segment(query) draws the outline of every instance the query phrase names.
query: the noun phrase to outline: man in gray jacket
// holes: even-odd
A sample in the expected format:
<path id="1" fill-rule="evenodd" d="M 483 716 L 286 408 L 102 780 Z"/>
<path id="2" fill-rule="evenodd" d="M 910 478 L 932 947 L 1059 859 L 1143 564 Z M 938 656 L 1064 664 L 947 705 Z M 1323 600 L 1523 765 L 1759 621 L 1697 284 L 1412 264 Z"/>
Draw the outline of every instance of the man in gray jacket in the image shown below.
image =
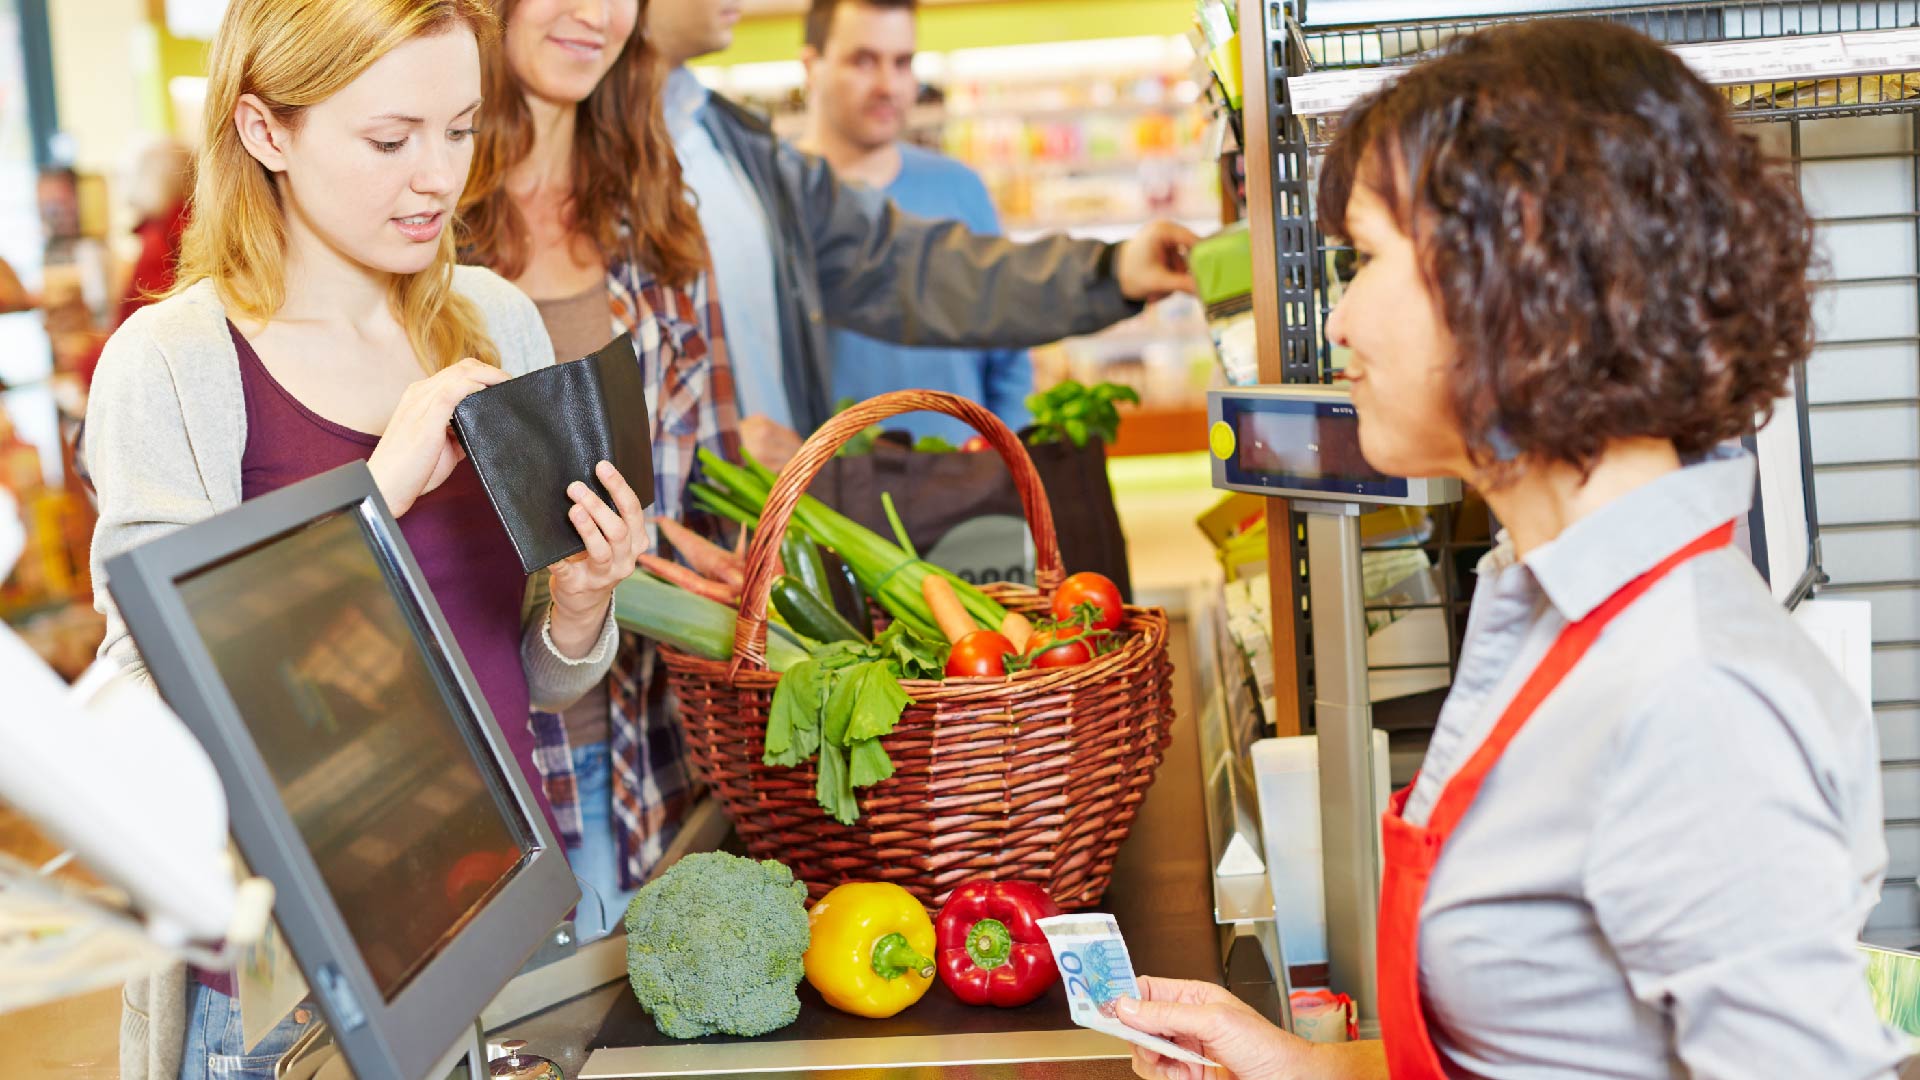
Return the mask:
<path id="1" fill-rule="evenodd" d="M 973 233 L 958 223 L 926 220 L 905 214 L 873 188 L 838 181 L 828 163 L 782 142 L 762 119 L 702 87 L 684 65 L 688 60 L 727 48 L 742 10 L 738 0 L 650 0 L 646 39 L 672 68 L 664 106 L 688 186 L 696 195 L 712 256 L 748 443 L 758 453 L 772 424 L 808 433 L 832 413 L 829 325 L 909 346 L 1025 347 L 1092 332 L 1138 312 L 1145 303 L 1192 287 L 1183 254 L 1198 238 L 1177 224 L 1157 221 L 1120 245 L 1055 236 L 1023 245 Z"/>

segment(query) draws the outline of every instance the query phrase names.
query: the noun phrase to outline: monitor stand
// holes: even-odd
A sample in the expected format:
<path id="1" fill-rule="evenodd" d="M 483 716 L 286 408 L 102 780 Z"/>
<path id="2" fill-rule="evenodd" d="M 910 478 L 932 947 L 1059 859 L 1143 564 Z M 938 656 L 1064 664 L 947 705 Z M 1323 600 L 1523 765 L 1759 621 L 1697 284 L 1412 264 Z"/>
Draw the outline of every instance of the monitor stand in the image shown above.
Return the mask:
<path id="1" fill-rule="evenodd" d="M 355 1080 L 324 1021 L 318 1021 L 293 1045 L 275 1066 L 275 1080 Z M 424 1080 L 485 1080 L 489 1073 L 483 1032 L 477 1022 Z"/>

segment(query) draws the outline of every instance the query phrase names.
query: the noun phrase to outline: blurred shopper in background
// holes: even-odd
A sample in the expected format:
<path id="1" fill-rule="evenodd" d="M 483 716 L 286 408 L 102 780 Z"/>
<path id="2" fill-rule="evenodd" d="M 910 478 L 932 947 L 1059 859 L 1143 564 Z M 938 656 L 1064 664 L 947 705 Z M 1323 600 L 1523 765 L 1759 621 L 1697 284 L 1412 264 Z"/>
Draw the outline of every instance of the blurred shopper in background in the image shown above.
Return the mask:
<path id="1" fill-rule="evenodd" d="M 735 388 L 698 215 L 686 194 L 660 105 L 665 67 L 637 29 L 647 0 L 503 0 L 504 44 L 486 63 L 487 122 L 480 127 L 474 175 L 463 200 L 463 259 L 501 272 L 535 300 L 560 363 L 594 353 L 619 333 L 632 333 L 647 389 L 657 512 L 711 533 L 717 527 L 691 511 L 686 495 L 699 448 L 737 457 Z M 628 900 L 667 851 L 698 792 L 688 767 L 652 642 L 623 632 L 611 676 L 561 715 L 536 713 L 537 763 L 575 874 L 588 886 L 575 920 L 583 940 L 602 936 L 620 924 Z"/>
<path id="2" fill-rule="evenodd" d="M 157 140 L 138 150 L 128 172 L 126 187 L 128 204 L 138 219 L 133 231 L 140 241 L 140 250 L 122 293 L 115 323 L 116 327 L 135 311 L 172 290 L 183 237 L 189 218 L 188 198 L 192 189 L 193 160 L 191 151 L 178 140 L 170 137 Z"/>
<path id="3" fill-rule="evenodd" d="M 193 177 L 193 153 L 176 138 L 158 138 L 137 149 L 128 166 L 124 180 L 127 202 L 137 221 L 132 231 L 141 245 L 122 285 L 112 327 L 116 330 L 131 314 L 172 290 L 180 256 L 182 239 L 189 220 L 189 198 Z M 90 388 L 99 357 L 98 349 L 79 362 L 78 371 L 84 384 Z"/>
<path id="4" fill-rule="evenodd" d="M 1184 253 L 1198 238 L 1176 223 L 1154 222 L 1120 245 L 1055 236 L 1023 245 L 976 234 L 961 223 L 914 218 L 872 188 L 841 183 L 827 161 L 781 142 L 763 119 L 706 90 L 684 65 L 692 59 L 727 48 L 743 9 L 739 0 L 652 0 L 645 24 L 649 43 L 673 69 L 666 88 L 667 121 L 707 236 L 740 385 L 744 440 L 763 461 L 782 463 L 798 444 L 792 433 L 810 431 L 831 414 L 835 381 L 828 329 L 835 326 L 904 345 L 971 348 L 1031 346 L 1100 329 L 1141 310 L 1144 303 L 1193 287 Z"/>
<path id="5" fill-rule="evenodd" d="M 999 235 L 998 216 L 983 181 L 963 163 L 902 140 L 920 88 L 913 69 L 917 35 L 916 0 L 813 0 L 805 22 L 805 44 L 800 55 L 807 72 L 808 105 L 807 128 L 799 147 L 825 158 L 842 180 L 859 181 L 882 191 L 903 211 L 926 219 L 959 221 L 977 235 Z M 912 388 L 943 390 L 981 403 L 1017 432 L 1031 420 L 1024 400 L 1032 391 L 1032 366 L 1024 349 L 915 349 L 879 341 L 850 330 L 835 330 L 831 337 L 834 399 L 862 400 L 892 390 Z M 901 417 L 895 424 L 917 436 L 936 435 L 958 445 L 975 433 L 966 424 L 942 414 L 918 413 Z"/>

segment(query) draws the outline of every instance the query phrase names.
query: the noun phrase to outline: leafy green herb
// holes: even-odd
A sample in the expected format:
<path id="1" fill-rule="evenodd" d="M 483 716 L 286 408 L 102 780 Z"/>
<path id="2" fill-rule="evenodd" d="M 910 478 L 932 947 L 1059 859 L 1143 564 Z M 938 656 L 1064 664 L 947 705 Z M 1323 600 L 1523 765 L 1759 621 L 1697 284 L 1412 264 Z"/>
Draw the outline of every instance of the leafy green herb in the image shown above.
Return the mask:
<path id="1" fill-rule="evenodd" d="M 820 748 L 816 795 L 821 805 L 843 824 L 851 825 L 858 819 L 858 806 L 847 765 L 842 750 L 831 742 L 823 742 Z"/>
<path id="2" fill-rule="evenodd" d="M 1044 392 L 1030 396 L 1026 403 L 1033 416 L 1034 431 L 1027 440 L 1035 445 L 1069 440 L 1077 447 L 1084 447 L 1092 437 L 1110 444 L 1116 439 L 1120 418 L 1115 402 L 1140 403 L 1136 390 L 1114 383 L 1102 383 L 1090 388 L 1076 381 L 1067 380 Z"/>
<path id="3" fill-rule="evenodd" d="M 920 633 L 906 623 L 894 622 L 877 637 L 871 648 L 880 654 L 880 658 L 890 662 L 901 677 L 909 679 L 941 679 L 949 653 L 949 647 Z"/>
<path id="4" fill-rule="evenodd" d="M 894 773 L 894 765 L 876 737 L 855 742 L 850 750 L 851 782 L 855 787 L 868 787 L 890 778 Z"/>
<path id="5" fill-rule="evenodd" d="M 820 744 L 819 716 L 827 696 L 830 673 L 817 659 L 799 663 L 783 675 L 770 710 L 764 759 L 767 764 L 794 767 L 812 758 Z"/>
<path id="6" fill-rule="evenodd" d="M 843 733 L 848 744 L 874 740 L 892 732 L 910 699 L 897 680 L 888 672 L 884 664 L 878 662 L 862 666 L 859 674 L 848 679 L 849 684 L 857 681 L 858 688 L 851 702 L 850 715 Z"/>
<path id="7" fill-rule="evenodd" d="M 923 435 L 916 440 L 913 445 L 913 451 L 921 453 L 958 453 L 958 447 L 939 435 Z"/>
<path id="8" fill-rule="evenodd" d="M 904 622 L 894 622 L 871 643 L 840 641 L 818 647 L 809 660 L 794 666 L 779 680 L 769 712 L 763 762 L 769 766 L 795 767 L 818 755 L 816 794 L 821 806 L 843 824 L 854 824 L 860 814 L 855 789 L 874 785 L 892 776 L 895 769 L 880 740 L 893 731 L 911 699 L 900 684 L 903 679 L 938 678 L 946 663 L 947 646 L 923 635 Z"/>

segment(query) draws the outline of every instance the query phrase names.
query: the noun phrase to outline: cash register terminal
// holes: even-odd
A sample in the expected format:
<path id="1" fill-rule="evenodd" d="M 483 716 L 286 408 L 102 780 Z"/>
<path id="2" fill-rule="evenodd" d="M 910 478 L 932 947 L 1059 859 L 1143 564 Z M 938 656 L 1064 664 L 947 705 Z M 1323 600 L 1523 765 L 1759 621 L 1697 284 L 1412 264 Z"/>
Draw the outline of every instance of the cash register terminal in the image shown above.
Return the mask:
<path id="1" fill-rule="evenodd" d="M 475 1020 L 579 899 L 574 877 L 365 464 L 355 463 L 254 500 L 109 561 L 109 587 L 163 697 L 204 746 L 227 792 L 234 838 L 248 865 L 275 886 L 274 915 L 348 1068 L 361 1080 L 416 1080 L 487 1073 Z"/>

